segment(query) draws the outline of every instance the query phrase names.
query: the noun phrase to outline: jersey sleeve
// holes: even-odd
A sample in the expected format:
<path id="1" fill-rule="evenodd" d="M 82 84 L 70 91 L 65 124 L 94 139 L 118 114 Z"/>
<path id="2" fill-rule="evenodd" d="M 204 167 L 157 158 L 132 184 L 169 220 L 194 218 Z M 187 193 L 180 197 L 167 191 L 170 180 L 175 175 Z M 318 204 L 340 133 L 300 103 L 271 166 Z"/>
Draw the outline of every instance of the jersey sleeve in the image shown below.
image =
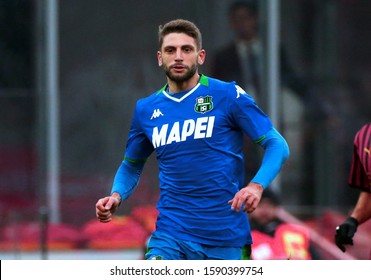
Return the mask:
<path id="1" fill-rule="evenodd" d="M 151 154 L 154 150 L 154 148 L 151 142 L 145 134 L 142 128 L 141 120 L 140 115 L 141 117 L 140 108 L 140 101 L 138 101 L 135 109 L 130 128 L 128 139 L 126 146 L 125 159 L 132 162 L 145 161 Z"/>
<path id="2" fill-rule="evenodd" d="M 254 177 L 251 181 L 257 183 L 259 183 L 265 188 L 276 178 L 280 171 L 283 165 L 289 157 L 290 152 L 289 147 L 286 141 L 282 135 L 274 128 L 271 128 L 266 134 L 263 140 L 258 143 L 261 145 L 265 152 L 263 158 L 262 163 L 258 171 Z"/>
<path id="3" fill-rule="evenodd" d="M 246 134 L 251 140 L 255 142 L 259 142 L 264 136 L 273 126 L 270 119 L 255 102 L 253 98 L 245 92 L 242 88 L 235 84 L 232 85 L 229 90 L 230 99 L 229 108 L 232 120 L 232 122 Z"/>

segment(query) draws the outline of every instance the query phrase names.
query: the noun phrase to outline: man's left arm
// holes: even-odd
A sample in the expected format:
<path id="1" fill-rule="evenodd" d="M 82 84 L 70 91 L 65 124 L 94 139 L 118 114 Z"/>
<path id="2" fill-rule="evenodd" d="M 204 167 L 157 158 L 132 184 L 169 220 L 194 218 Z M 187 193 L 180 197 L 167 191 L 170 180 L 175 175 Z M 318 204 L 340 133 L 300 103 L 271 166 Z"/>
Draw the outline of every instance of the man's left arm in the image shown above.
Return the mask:
<path id="1" fill-rule="evenodd" d="M 259 204 L 264 188 L 268 187 L 269 185 L 279 173 L 283 165 L 286 161 L 290 153 L 288 145 L 284 138 L 275 128 L 271 128 L 265 136 L 257 144 L 261 145 L 264 150 L 265 150 L 262 163 L 257 173 L 246 187 L 237 192 L 233 199 L 228 202 L 231 206 L 232 210 L 240 211 L 243 204 L 244 206 L 243 211 L 250 213 L 254 211 Z"/>
<path id="2" fill-rule="evenodd" d="M 275 128 L 271 128 L 268 132 L 263 139 L 257 142 L 264 150 L 264 154 L 263 158 L 262 163 L 257 173 L 253 178 L 251 182 L 259 183 L 265 188 L 270 184 L 279 173 L 283 165 L 289 157 L 290 152 L 289 147 L 285 139 Z"/>

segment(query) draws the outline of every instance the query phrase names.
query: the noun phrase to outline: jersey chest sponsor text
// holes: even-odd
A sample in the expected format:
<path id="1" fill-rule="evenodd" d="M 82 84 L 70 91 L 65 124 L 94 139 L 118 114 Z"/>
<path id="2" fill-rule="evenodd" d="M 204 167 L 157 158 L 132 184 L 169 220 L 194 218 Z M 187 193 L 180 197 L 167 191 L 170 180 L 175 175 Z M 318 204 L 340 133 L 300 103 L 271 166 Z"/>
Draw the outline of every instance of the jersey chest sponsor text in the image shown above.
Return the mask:
<path id="1" fill-rule="evenodd" d="M 197 120 L 191 119 L 185 120 L 182 122 L 174 122 L 171 127 L 171 124 L 164 124 L 160 127 L 154 127 L 152 134 L 152 143 L 155 148 L 173 143 L 173 141 L 177 143 L 187 141 L 187 139 L 199 139 L 208 138 L 212 137 L 215 119 L 215 116 L 208 117 L 202 117 L 195 119 Z"/>

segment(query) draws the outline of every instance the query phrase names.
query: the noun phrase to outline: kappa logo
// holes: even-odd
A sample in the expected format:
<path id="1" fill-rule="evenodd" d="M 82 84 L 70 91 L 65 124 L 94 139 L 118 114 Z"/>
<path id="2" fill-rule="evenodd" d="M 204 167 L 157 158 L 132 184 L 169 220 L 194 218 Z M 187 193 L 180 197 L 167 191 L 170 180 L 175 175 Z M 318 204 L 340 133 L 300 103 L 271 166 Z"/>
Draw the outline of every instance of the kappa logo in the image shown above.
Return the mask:
<path id="1" fill-rule="evenodd" d="M 153 119 L 157 118 L 161 116 L 164 116 L 162 112 L 161 113 L 160 109 L 155 109 L 150 119 L 152 120 Z"/>
<path id="2" fill-rule="evenodd" d="M 364 152 L 368 154 L 369 157 L 370 155 L 370 148 L 365 147 L 364 150 Z"/>
<path id="3" fill-rule="evenodd" d="M 194 109 L 196 112 L 201 113 L 203 114 L 212 110 L 213 108 L 212 96 L 208 96 L 204 97 L 201 96 L 201 97 L 196 98 L 196 103 Z"/>
<path id="4" fill-rule="evenodd" d="M 246 90 L 243 90 L 240 86 L 236 85 L 235 84 L 236 90 L 237 95 L 236 98 L 239 98 L 241 94 L 248 94 L 244 91 Z"/>

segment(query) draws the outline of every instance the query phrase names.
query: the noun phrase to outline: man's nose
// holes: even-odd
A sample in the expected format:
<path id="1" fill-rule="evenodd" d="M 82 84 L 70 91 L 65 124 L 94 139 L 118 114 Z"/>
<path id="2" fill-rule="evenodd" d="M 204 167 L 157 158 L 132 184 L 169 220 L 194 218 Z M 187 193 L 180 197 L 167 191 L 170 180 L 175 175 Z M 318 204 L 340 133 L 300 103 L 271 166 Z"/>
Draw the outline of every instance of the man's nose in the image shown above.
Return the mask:
<path id="1" fill-rule="evenodd" d="M 177 49 L 176 51 L 176 55 L 175 59 L 178 60 L 183 60 L 182 50 L 181 49 Z"/>

